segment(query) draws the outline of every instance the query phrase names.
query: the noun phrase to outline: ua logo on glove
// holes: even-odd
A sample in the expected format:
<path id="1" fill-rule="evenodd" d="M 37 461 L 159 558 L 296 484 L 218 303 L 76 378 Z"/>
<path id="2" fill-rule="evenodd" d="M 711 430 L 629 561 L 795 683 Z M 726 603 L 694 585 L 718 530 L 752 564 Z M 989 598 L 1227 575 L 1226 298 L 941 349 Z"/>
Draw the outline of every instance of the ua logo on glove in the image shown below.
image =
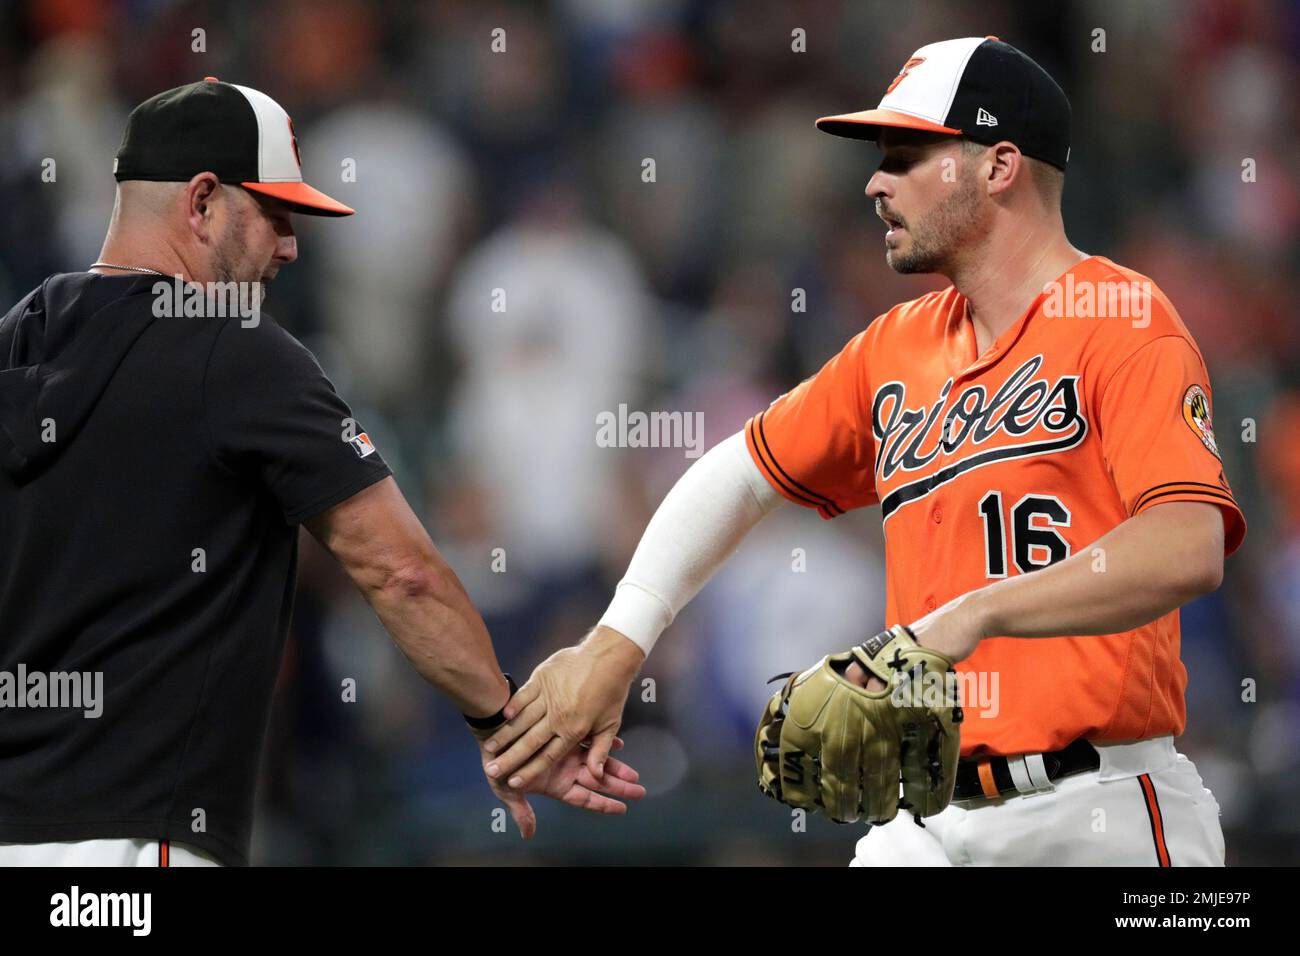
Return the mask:
<path id="1" fill-rule="evenodd" d="M 781 780 L 785 783 L 798 785 L 803 783 L 804 773 L 802 764 L 803 752 L 795 750 L 785 753 L 783 761 L 785 770 Z"/>

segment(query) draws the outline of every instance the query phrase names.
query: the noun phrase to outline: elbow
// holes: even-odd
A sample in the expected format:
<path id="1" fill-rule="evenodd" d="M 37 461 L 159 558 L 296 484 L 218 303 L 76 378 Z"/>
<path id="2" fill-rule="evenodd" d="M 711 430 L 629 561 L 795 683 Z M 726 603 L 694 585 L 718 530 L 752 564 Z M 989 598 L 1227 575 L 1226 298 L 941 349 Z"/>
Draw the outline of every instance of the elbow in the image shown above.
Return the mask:
<path id="1" fill-rule="evenodd" d="M 391 600 L 406 601 L 439 596 L 445 589 L 445 582 L 442 575 L 429 562 L 413 561 L 393 564 L 378 570 L 371 577 L 371 591 Z"/>
<path id="2" fill-rule="evenodd" d="M 1224 563 L 1222 551 L 1219 550 L 1204 573 L 1201 581 L 1203 589 L 1202 593 L 1209 593 L 1215 591 L 1222 585 L 1224 577 Z"/>
<path id="3" fill-rule="evenodd" d="M 1182 584 L 1188 595 L 1187 600 L 1191 600 L 1213 592 L 1222 585 L 1224 574 L 1224 563 L 1222 549 L 1207 550 L 1205 557 L 1201 560 L 1189 563 L 1183 576 Z"/>
<path id="4" fill-rule="evenodd" d="M 1183 603 L 1213 592 L 1221 586 L 1224 576 L 1224 525 L 1221 511 L 1217 506 L 1199 502 L 1178 502 L 1167 506 L 1170 510 L 1163 513 L 1164 517 L 1174 522 L 1166 553 L 1179 590 L 1184 594 Z"/>

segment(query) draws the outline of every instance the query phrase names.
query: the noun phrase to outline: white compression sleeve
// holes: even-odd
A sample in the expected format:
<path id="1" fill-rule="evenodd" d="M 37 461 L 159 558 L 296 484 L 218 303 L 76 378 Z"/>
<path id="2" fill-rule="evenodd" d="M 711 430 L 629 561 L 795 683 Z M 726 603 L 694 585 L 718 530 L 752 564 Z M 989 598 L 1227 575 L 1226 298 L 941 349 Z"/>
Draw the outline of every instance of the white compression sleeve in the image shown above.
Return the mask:
<path id="1" fill-rule="evenodd" d="M 648 654 L 662 632 L 738 547 L 745 536 L 765 516 L 786 500 L 765 480 L 747 450 L 743 433 L 738 432 L 712 448 L 679 479 L 651 518 L 612 601 L 599 623 L 628 637 Z"/>

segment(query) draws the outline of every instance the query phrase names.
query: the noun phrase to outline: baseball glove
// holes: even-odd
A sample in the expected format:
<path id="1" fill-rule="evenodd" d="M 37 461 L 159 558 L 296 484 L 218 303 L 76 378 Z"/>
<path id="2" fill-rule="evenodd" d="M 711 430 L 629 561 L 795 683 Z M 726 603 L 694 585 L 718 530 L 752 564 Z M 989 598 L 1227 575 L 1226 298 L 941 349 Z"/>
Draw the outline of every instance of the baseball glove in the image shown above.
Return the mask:
<path id="1" fill-rule="evenodd" d="M 952 797 L 959 754 L 962 711 L 952 698 L 953 686 L 947 677 L 954 663 L 944 655 L 918 645 L 908 627 L 896 625 L 849 651 L 825 657 L 811 669 L 792 675 L 768 703 L 757 730 L 755 748 L 759 787 L 764 793 L 790 806 L 823 813 L 834 822 L 880 824 L 893 820 L 901 806 L 917 819 L 943 811 Z M 885 690 L 870 692 L 846 679 L 845 670 L 853 661 L 885 682 Z"/>

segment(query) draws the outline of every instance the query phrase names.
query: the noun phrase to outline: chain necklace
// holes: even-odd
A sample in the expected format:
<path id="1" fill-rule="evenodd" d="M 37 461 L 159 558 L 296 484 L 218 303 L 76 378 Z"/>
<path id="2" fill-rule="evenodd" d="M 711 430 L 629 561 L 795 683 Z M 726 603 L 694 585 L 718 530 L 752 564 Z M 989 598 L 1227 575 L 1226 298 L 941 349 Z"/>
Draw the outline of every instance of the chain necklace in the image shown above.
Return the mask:
<path id="1" fill-rule="evenodd" d="M 91 264 L 89 268 L 101 267 L 146 274 L 151 274 L 166 277 L 166 274 L 153 269 L 124 265 L 120 265 L 99 261 Z"/>

